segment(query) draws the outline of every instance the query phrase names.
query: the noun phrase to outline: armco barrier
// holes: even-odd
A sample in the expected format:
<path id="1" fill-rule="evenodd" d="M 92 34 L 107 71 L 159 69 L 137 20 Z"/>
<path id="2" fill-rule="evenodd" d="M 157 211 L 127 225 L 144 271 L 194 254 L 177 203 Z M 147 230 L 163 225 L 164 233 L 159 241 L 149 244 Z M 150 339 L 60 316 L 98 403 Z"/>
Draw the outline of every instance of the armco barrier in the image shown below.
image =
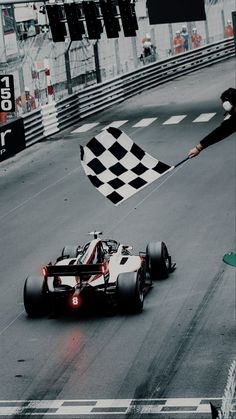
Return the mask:
<path id="1" fill-rule="evenodd" d="M 45 105 L 41 107 L 42 117 L 42 122 L 44 129 L 44 137 L 47 137 L 59 131 L 58 122 L 57 106 L 56 102 L 52 102 L 51 104 Z"/>
<path id="2" fill-rule="evenodd" d="M 224 40 L 219 42 L 183 53 L 178 56 L 170 57 L 170 58 L 152 63 L 131 73 L 122 76 L 124 93 L 124 100 L 144 90 L 151 88 L 192 72 L 221 61 L 233 56 L 235 56 L 235 48 L 233 40 Z"/>
<path id="3" fill-rule="evenodd" d="M 123 81 L 121 77 L 116 77 L 116 78 L 94 86 L 89 87 L 85 89 L 79 93 L 80 105 L 80 116 L 84 118 L 85 117 L 111 106 L 124 100 L 123 91 L 124 91 L 123 86 Z"/>
<path id="4" fill-rule="evenodd" d="M 172 80 L 176 78 L 229 58 L 235 56 L 235 47 L 233 37 L 193 50 L 146 65 L 124 75 L 119 76 L 111 80 L 89 87 L 78 93 L 73 94 L 62 100 L 43 106 L 40 110 L 34 111 L 23 116 L 26 135 L 26 145 L 30 145 L 57 132 L 76 124 L 79 120 L 111 106 L 137 94 L 143 91 Z"/>
<path id="5" fill-rule="evenodd" d="M 37 109 L 29 113 L 22 115 L 24 126 L 25 133 L 26 145 L 27 146 L 31 145 L 43 139 L 44 137 L 44 129 L 42 121 L 42 116 L 41 109 Z"/>
<path id="6" fill-rule="evenodd" d="M 58 122 L 58 127 L 60 131 L 78 122 L 80 115 L 79 99 L 78 94 L 75 94 L 65 98 L 59 102 L 57 102 L 56 106 Z"/>

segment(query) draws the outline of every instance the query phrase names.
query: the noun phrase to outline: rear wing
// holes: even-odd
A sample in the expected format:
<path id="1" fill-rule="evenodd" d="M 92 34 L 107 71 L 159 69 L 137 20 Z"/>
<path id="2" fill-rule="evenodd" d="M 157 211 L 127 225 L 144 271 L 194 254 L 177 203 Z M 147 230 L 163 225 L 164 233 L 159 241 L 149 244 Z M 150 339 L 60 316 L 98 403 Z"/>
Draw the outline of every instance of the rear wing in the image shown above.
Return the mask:
<path id="1" fill-rule="evenodd" d="M 44 276 L 48 277 L 59 276 L 72 276 L 89 275 L 104 274 L 106 269 L 104 263 L 97 263 L 99 264 L 75 265 L 48 265 L 44 267 L 43 268 L 43 272 Z"/>

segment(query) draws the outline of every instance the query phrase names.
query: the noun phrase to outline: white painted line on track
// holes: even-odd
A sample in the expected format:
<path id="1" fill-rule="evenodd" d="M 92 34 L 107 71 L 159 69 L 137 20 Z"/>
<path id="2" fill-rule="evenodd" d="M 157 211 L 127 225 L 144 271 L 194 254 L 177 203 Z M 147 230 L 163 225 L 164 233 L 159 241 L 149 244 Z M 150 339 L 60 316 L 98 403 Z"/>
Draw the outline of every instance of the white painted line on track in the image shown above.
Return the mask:
<path id="1" fill-rule="evenodd" d="M 96 123 L 88 123 L 81 126 L 70 132 L 73 133 L 77 133 L 86 132 L 98 125 L 99 125 L 99 122 L 94 122 Z"/>
<path id="2" fill-rule="evenodd" d="M 172 399 L 167 399 L 166 406 L 186 406 L 199 405 L 202 399 L 200 398 L 170 398 Z"/>
<path id="3" fill-rule="evenodd" d="M 122 120 L 118 121 L 114 121 L 108 125 L 107 125 L 103 128 L 101 129 L 104 130 L 110 127 L 118 128 L 128 122 L 128 120 Z"/>
<path id="4" fill-rule="evenodd" d="M 135 127 L 146 127 L 153 123 L 153 122 L 157 120 L 157 117 L 153 118 L 146 118 L 142 119 L 137 123 L 134 125 L 132 126 Z"/>
<path id="5" fill-rule="evenodd" d="M 199 122 L 207 122 L 211 119 L 217 114 L 215 113 L 204 113 L 200 114 L 195 120 L 193 120 L 194 123 Z"/>
<path id="6" fill-rule="evenodd" d="M 0 331 L 0 335 L 2 335 L 15 321 L 25 312 L 24 310 L 18 314 L 11 322 Z"/>
<path id="7" fill-rule="evenodd" d="M 165 399 L 161 399 L 111 399 L 89 400 L 13 400 L 0 400 L 0 416 L 20 415 L 18 417 L 24 417 L 30 415 L 58 416 L 67 415 L 67 416 L 78 417 L 85 415 L 100 415 L 104 416 L 108 415 L 113 416 L 123 415 L 148 414 L 152 415 L 159 414 L 176 414 L 179 416 L 181 413 L 186 415 L 211 414 L 210 401 L 218 404 L 223 400 L 220 398 L 174 398 Z"/>
<path id="8" fill-rule="evenodd" d="M 88 123 L 81 126 L 70 132 L 73 133 L 84 133 L 90 130 L 100 124 L 102 123 L 100 122 L 96 122 L 92 123 Z M 132 125 L 132 127 L 137 128 L 141 128 L 146 127 L 150 125 L 158 119 L 158 117 L 155 117 L 151 118 L 144 118 L 137 122 L 136 124 Z M 201 114 L 195 119 L 191 122 L 197 123 L 202 122 L 209 122 L 216 114 L 216 112 L 212 113 L 203 113 Z M 187 117 L 187 115 L 174 115 L 167 119 L 163 124 L 164 125 L 172 125 L 180 123 L 183 119 Z M 101 130 L 105 130 L 109 127 L 113 127 L 118 128 L 125 124 L 126 123 L 130 121 L 128 120 L 116 120 L 112 122 L 103 127 Z M 224 119 L 224 120 L 228 119 L 231 115 L 227 115 Z"/>
<path id="9" fill-rule="evenodd" d="M 186 118 L 187 115 L 175 115 L 177 116 L 173 116 L 171 117 L 162 124 L 165 125 L 170 125 L 177 124 L 183 120 L 185 118 Z"/>

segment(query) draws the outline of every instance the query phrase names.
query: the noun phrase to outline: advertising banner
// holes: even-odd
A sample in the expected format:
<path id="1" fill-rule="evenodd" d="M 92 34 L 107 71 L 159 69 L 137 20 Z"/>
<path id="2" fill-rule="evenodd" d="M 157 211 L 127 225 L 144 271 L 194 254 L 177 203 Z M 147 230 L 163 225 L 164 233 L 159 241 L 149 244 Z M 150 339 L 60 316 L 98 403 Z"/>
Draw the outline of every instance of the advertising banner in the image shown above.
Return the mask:
<path id="1" fill-rule="evenodd" d="M 19 118 L 7 124 L 0 125 L 0 162 L 6 159 L 23 150 L 26 146 L 25 141 L 25 137 L 23 119 Z"/>

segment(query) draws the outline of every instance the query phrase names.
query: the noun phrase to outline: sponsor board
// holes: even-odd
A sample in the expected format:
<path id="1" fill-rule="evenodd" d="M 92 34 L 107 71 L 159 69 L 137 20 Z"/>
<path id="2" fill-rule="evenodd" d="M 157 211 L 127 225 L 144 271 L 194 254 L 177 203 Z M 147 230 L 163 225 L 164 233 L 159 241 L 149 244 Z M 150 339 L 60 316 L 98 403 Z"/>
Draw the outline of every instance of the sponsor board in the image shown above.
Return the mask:
<path id="1" fill-rule="evenodd" d="M 19 118 L 7 124 L 0 125 L 0 162 L 12 156 L 21 151 L 25 148 L 25 137 L 23 119 Z"/>

